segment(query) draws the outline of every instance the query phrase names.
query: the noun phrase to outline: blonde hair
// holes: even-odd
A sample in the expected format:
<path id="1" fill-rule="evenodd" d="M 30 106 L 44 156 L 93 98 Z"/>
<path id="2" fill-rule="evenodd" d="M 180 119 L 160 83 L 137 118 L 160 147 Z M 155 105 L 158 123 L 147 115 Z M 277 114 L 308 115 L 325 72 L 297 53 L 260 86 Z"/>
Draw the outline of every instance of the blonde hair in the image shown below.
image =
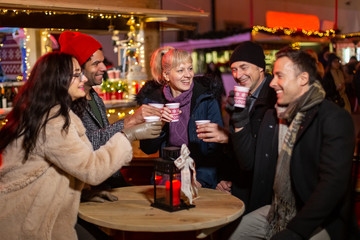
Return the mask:
<path id="1" fill-rule="evenodd" d="M 164 72 L 168 73 L 172 69 L 176 67 L 182 63 L 188 63 L 188 62 L 192 63 L 191 53 L 181 49 L 176 49 L 172 47 L 168 46 L 164 47 L 158 48 L 152 55 L 150 64 L 152 76 L 155 81 L 161 84 L 165 81 L 164 78 L 163 74 Z"/>

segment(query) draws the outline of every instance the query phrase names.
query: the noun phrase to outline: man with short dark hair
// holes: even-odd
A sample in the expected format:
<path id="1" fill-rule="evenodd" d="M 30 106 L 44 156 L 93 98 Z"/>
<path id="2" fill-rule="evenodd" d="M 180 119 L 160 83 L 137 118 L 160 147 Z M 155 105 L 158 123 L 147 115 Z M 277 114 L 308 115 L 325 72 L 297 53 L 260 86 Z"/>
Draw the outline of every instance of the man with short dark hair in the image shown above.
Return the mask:
<path id="1" fill-rule="evenodd" d="M 134 114 L 129 116 L 114 123 L 110 124 L 107 118 L 106 109 L 102 100 L 92 87 L 101 84 L 107 67 L 104 64 L 104 57 L 101 44 L 91 36 L 77 32 L 65 31 L 60 36 L 59 41 L 62 52 L 72 55 L 78 60 L 82 68 L 84 74 L 88 80 L 85 84 L 84 88 L 86 95 L 85 108 L 80 108 L 80 111 L 75 111 L 81 118 L 86 129 L 86 133 L 95 150 L 106 143 L 114 134 L 121 131 L 125 128 L 128 128 L 144 122 L 144 116 L 158 115 L 161 116 L 161 111 L 154 107 L 148 105 L 144 105 L 137 109 Z M 80 99 L 84 101 L 85 99 Z"/>
<path id="2" fill-rule="evenodd" d="M 276 109 L 267 111 L 260 127 L 254 151 L 242 153 L 247 157 L 238 158 L 239 162 L 242 168 L 253 172 L 253 182 L 251 204 L 259 208 L 254 211 L 245 215 L 229 239 L 270 239 L 274 240 L 305 239 L 358 239 L 356 222 L 351 222 L 350 202 L 351 184 L 350 177 L 355 140 L 353 122 L 351 116 L 344 110 L 324 99 L 325 92 L 320 83 L 316 79 L 316 69 L 315 60 L 308 54 L 300 50 L 285 49 L 277 53 L 277 59 L 274 66 L 274 77 L 270 85 L 277 93 L 277 100 Z"/>
<path id="3" fill-rule="evenodd" d="M 139 135 L 135 133 L 143 132 L 154 133 L 152 134 L 142 134 L 142 137 L 137 137 L 138 140 L 142 139 L 155 138 L 157 131 L 160 135 L 161 127 L 161 122 L 145 123 L 143 117 L 157 114 L 161 116 L 161 112 L 154 107 L 145 105 L 136 110 L 133 115 L 112 124 L 110 124 L 107 117 L 105 105 L 102 100 L 92 87 L 101 84 L 106 70 L 104 63 L 104 57 L 101 44 L 91 36 L 77 32 L 65 31 L 60 36 L 59 41 L 62 52 L 73 56 L 78 60 L 84 74 L 88 80 L 84 85 L 86 96 L 78 100 L 73 104 L 72 109 L 81 119 L 86 129 L 86 134 L 95 150 L 99 148 L 103 145 L 117 132 L 122 132 L 126 135 Z M 105 200 L 116 201 L 117 197 L 111 194 L 108 190 L 112 188 L 126 186 L 127 184 L 119 170 L 99 186 L 89 188 L 82 190 L 82 201 L 89 201 L 104 202 Z M 79 219 L 76 228 L 79 239 L 93 240 L 94 239 L 104 239 L 106 235 L 91 224 Z"/>

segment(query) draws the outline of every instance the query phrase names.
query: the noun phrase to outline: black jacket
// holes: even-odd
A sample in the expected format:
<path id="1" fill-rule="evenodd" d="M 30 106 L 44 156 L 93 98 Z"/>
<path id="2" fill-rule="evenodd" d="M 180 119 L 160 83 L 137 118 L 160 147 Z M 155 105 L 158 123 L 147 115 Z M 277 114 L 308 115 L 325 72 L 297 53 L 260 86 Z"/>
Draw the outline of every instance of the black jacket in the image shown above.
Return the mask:
<path id="1" fill-rule="evenodd" d="M 260 125 L 265 113 L 269 109 L 273 109 L 276 102 L 276 93 L 269 85 L 272 79 L 272 75 L 266 75 L 266 78 L 258 97 L 249 113 L 250 121 L 244 128 L 244 130 L 237 133 L 230 133 L 230 141 L 229 145 L 234 149 L 238 149 L 235 152 L 249 149 L 249 146 L 255 145 L 256 140 Z M 254 210 L 249 203 L 250 192 L 252 184 L 252 171 L 248 171 L 240 168 L 237 162 L 237 157 L 242 157 L 236 155 L 233 151 L 229 150 L 232 157 L 228 158 L 230 162 L 220 168 L 221 180 L 228 180 L 232 181 L 232 194 L 242 200 L 245 204 L 246 208 L 245 213 L 247 213 Z M 237 135 L 241 135 L 241 138 L 236 138 Z"/>
<path id="2" fill-rule="evenodd" d="M 351 234 L 357 230 L 351 219 L 352 215 L 350 200 L 351 188 L 350 177 L 355 140 L 354 135 L 354 128 L 351 116 L 344 110 L 326 100 L 308 111 L 298 133 L 292 155 L 290 168 L 291 180 L 296 200 L 297 214 L 286 227 L 306 239 L 318 228 L 325 228 L 332 239 L 351 239 Z M 241 156 L 239 163 L 244 169 L 253 171 L 253 184 L 250 201 L 251 208 L 255 209 L 272 203 L 273 185 L 278 154 L 278 121 L 275 110 L 269 110 L 265 115 L 259 131 L 255 151 L 238 151 L 237 154 Z M 237 139 L 241 142 L 241 136 Z"/>

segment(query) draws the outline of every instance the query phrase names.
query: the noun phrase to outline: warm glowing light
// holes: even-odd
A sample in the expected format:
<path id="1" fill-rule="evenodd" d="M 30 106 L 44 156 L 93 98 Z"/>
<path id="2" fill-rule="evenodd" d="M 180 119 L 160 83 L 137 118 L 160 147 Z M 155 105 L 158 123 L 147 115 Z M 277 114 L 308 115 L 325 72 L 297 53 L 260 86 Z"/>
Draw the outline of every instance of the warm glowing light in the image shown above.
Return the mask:
<path id="1" fill-rule="evenodd" d="M 266 25 L 269 27 L 273 28 L 278 27 L 282 27 L 292 29 L 302 29 L 315 31 L 320 29 L 320 22 L 318 17 L 314 15 L 300 14 L 293 13 L 279 12 L 271 11 L 267 11 L 266 16 Z"/>

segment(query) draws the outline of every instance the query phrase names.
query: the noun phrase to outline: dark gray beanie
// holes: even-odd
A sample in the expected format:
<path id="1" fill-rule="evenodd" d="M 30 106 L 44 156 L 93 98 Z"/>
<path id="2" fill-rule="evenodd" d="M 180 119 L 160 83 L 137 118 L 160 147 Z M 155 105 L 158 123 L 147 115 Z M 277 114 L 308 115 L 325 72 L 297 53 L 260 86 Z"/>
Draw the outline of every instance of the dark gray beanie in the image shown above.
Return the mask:
<path id="1" fill-rule="evenodd" d="M 263 68 L 265 71 L 265 56 L 263 50 L 260 45 L 257 44 L 250 41 L 244 41 L 246 42 L 241 42 L 235 49 L 230 58 L 230 65 L 235 62 L 239 61 L 243 61 L 251 63 L 258 66 L 259 67 Z"/>

